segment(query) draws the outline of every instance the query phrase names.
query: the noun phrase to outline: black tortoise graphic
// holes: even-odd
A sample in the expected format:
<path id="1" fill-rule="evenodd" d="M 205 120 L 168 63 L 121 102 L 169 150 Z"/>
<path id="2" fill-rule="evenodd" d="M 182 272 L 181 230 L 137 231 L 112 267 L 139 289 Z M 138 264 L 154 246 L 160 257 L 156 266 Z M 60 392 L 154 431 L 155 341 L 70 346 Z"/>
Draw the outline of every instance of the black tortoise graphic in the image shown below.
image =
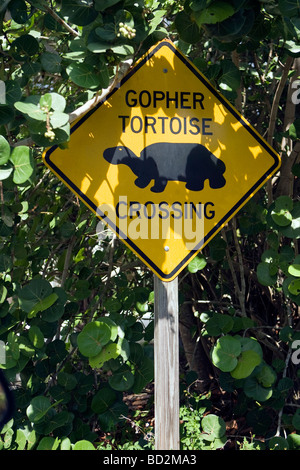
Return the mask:
<path id="1" fill-rule="evenodd" d="M 226 183 L 223 173 L 225 172 L 226 167 L 223 161 L 213 155 L 205 146 L 195 143 L 165 143 L 155 143 L 145 147 L 138 158 L 129 148 L 122 146 L 113 147 L 105 149 L 103 155 L 105 160 L 112 164 L 117 165 L 121 164 L 127 165 L 136 176 L 135 185 L 140 188 L 146 188 L 153 179 L 155 184 L 151 187 L 151 191 L 159 193 L 164 191 L 168 181 L 177 181 L 186 183 L 186 189 L 194 191 L 200 191 L 203 189 L 205 180 L 208 179 L 211 188 L 215 189 L 223 187 Z"/>

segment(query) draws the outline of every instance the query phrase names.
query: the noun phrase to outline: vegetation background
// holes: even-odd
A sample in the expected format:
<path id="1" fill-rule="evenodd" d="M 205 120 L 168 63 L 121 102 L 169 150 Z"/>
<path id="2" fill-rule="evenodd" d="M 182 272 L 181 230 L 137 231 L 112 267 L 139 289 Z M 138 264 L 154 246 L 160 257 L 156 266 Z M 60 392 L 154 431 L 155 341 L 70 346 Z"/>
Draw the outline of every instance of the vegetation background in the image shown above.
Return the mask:
<path id="1" fill-rule="evenodd" d="M 17 406 L 15 417 L 0 432 L 0 448 L 9 450 L 44 449 L 153 449 L 153 276 L 121 242 L 108 236 L 98 243 L 95 217 L 43 164 L 41 156 L 44 149 L 54 144 L 66 147 L 70 134 L 70 125 L 86 108 L 85 103 L 96 100 L 126 72 L 129 60 L 135 61 L 159 40 L 169 37 L 225 97 L 229 99 L 282 157 L 281 170 L 208 245 L 180 276 L 180 325 L 181 449 L 271 450 L 300 448 L 299 344 L 300 264 L 299 246 L 300 228 L 299 173 L 300 135 L 300 8 L 298 0 L 60 0 L 1 0 L 0 83 L 0 339 L 6 346 L 6 364 L 0 364 L 14 389 Z M 143 320 L 146 313 L 150 321 L 146 324 Z"/>

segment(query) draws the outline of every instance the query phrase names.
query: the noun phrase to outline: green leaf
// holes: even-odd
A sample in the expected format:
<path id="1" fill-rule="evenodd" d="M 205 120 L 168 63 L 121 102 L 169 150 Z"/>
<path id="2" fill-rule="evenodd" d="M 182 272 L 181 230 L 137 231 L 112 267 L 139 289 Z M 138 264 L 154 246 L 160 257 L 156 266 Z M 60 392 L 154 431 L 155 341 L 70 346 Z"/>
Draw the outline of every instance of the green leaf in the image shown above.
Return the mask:
<path id="1" fill-rule="evenodd" d="M 44 345 L 44 336 L 39 327 L 35 325 L 32 325 L 29 330 L 29 331 L 28 335 L 30 340 L 34 347 L 39 349 L 43 347 Z"/>
<path id="2" fill-rule="evenodd" d="M 88 64 L 78 63 L 68 65 L 67 70 L 66 70 L 68 74 L 70 79 L 77 85 L 81 87 L 91 89 L 100 87 L 100 77 L 96 73 L 95 68 Z"/>
<path id="3" fill-rule="evenodd" d="M 294 16 L 298 16 L 299 12 L 300 6 L 299 0 L 279 0 L 278 5 L 279 8 L 283 16 L 287 16 L 290 17 Z"/>
<path id="4" fill-rule="evenodd" d="M 234 91 L 238 89 L 240 85 L 241 78 L 241 74 L 239 70 L 232 62 L 228 60 L 224 60 L 223 62 L 222 60 L 222 76 L 220 80 L 219 81 L 219 85 L 222 90 L 227 91 Z"/>
<path id="5" fill-rule="evenodd" d="M 55 293 L 53 293 L 51 294 L 45 298 L 39 301 L 29 313 L 28 316 L 28 318 L 32 318 L 36 316 L 38 314 L 36 313 L 42 312 L 50 307 L 55 303 L 58 298 L 58 295 Z"/>
<path id="6" fill-rule="evenodd" d="M 40 59 L 43 69 L 47 72 L 52 73 L 60 73 L 61 71 L 61 57 L 57 54 L 52 53 L 48 52 L 43 52 L 45 53 L 41 54 Z"/>
<path id="7" fill-rule="evenodd" d="M 275 372 L 271 367 L 266 364 L 261 367 L 256 375 L 256 378 L 259 384 L 260 384 L 264 387 L 268 388 L 272 386 L 275 382 L 277 378 L 277 376 Z"/>
<path id="8" fill-rule="evenodd" d="M 91 407 L 93 411 L 97 414 L 105 413 L 104 412 L 108 410 L 107 409 L 111 407 L 116 400 L 117 396 L 115 391 L 113 390 L 108 386 L 104 386 L 96 393 L 92 400 Z"/>
<path id="9" fill-rule="evenodd" d="M 204 256 L 203 255 L 199 255 L 195 257 L 194 257 L 192 261 L 188 264 L 188 271 L 192 273 L 196 273 L 197 271 L 201 270 L 206 266 L 207 262 Z"/>
<path id="10" fill-rule="evenodd" d="M 213 349 L 212 354 L 212 360 L 215 366 L 224 372 L 229 372 L 233 370 L 237 365 L 238 361 L 237 357 L 241 354 L 241 344 L 239 340 L 231 336 L 226 335 L 218 339 L 216 344 Z"/>
<path id="11" fill-rule="evenodd" d="M 222 438 L 225 434 L 226 430 L 226 425 L 223 419 L 220 417 L 216 415 L 212 414 L 208 414 L 202 418 L 201 424 L 203 431 L 203 436 L 205 440 L 209 441 L 213 441 L 216 439 Z"/>
<path id="12" fill-rule="evenodd" d="M 93 321 L 86 325 L 78 336 L 77 341 L 79 350 L 84 356 L 89 357 L 97 356 L 105 345 L 110 339 L 111 335 L 111 331 L 109 327 L 106 323 L 99 321 Z"/>
<path id="13" fill-rule="evenodd" d="M 69 21 L 74 24 L 80 26 L 85 26 L 95 20 L 98 14 L 91 5 L 90 2 L 86 2 L 85 0 L 63 0 L 62 7 L 60 11 L 61 15 L 69 17 Z"/>
<path id="14" fill-rule="evenodd" d="M 221 22 L 233 15 L 235 12 L 234 8 L 228 3 L 221 1 L 216 1 L 199 13 L 197 11 L 194 15 L 195 19 L 199 27 L 203 24 L 213 24 Z"/>
<path id="15" fill-rule="evenodd" d="M 14 111 L 12 107 L 6 104 L 0 104 L 0 125 L 8 124 L 11 120 L 13 120 L 15 115 Z"/>
<path id="16" fill-rule="evenodd" d="M 296 277 L 300 277 L 300 264 L 293 264 L 289 266 L 288 271 L 290 275 L 291 273 L 291 275 Z"/>
<path id="17" fill-rule="evenodd" d="M 16 102 L 14 105 L 17 110 L 24 114 L 25 114 L 32 119 L 40 121 L 45 121 L 46 123 L 47 118 L 47 114 L 43 111 L 40 108 L 40 107 L 33 103 L 29 102 Z"/>
<path id="18" fill-rule="evenodd" d="M 22 95 L 22 91 L 20 86 L 17 81 L 12 80 L 8 80 L 5 82 L 6 90 L 6 104 L 11 106 L 17 101 L 21 99 Z"/>
<path id="19" fill-rule="evenodd" d="M 275 436 L 270 439 L 268 445 L 270 450 L 289 450 L 289 446 L 288 441 L 284 438 L 279 436 Z"/>
<path id="20" fill-rule="evenodd" d="M 126 391 L 130 389 L 133 385 L 134 383 L 134 377 L 130 369 L 127 365 L 125 365 L 121 367 L 121 368 L 114 372 L 114 373 L 111 377 L 110 376 L 108 381 L 110 386 L 115 390 L 118 391 Z"/>
<path id="21" fill-rule="evenodd" d="M 277 280 L 277 276 L 270 273 L 270 264 L 265 262 L 262 262 L 258 264 L 257 269 L 257 274 L 258 280 L 262 285 L 266 286 L 270 286 L 275 284 Z"/>
<path id="22" fill-rule="evenodd" d="M 247 377 L 252 373 L 256 366 L 260 364 L 262 359 L 260 355 L 256 352 L 251 350 L 247 350 L 242 352 L 238 359 L 237 367 L 229 373 L 236 379 L 242 379 Z"/>
<path id="23" fill-rule="evenodd" d="M 145 356 L 144 356 L 140 362 L 136 365 L 136 368 L 134 376 L 134 383 L 132 389 L 133 393 L 137 393 L 135 394 L 141 393 L 144 388 L 153 380 L 154 376 L 154 366 L 153 362 L 149 357 Z"/>
<path id="24" fill-rule="evenodd" d="M 95 9 L 98 11 L 103 11 L 108 8 L 120 2 L 120 0 L 95 0 Z"/>
<path id="25" fill-rule="evenodd" d="M 100 353 L 95 356 L 91 357 L 89 357 L 89 365 L 93 368 L 102 368 L 105 362 L 109 361 L 111 359 L 116 359 L 120 354 L 120 349 L 119 345 L 115 343 L 111 343 L 103 347 L 103 348 L 100 352 Z"/>
<path id="26" fill-rule="evenodd" d="M 44 417 L 51 407 L 51 404 L 49 398 L 42 396 L 38 396 L 33 398 L 30 404 L 26 409 L 26 413 L 28 417 L 31 422 L 36 423 L 43 419 Z"/>
<path id="27" fill-rule="evenodd" d="M 248 397 L 258 401 L 258 402 L 262 402 L 266 401 L 271 398 L 273 392 L 272 388 L 266 388 L 259 384 L 255 377 L 247 377 L 245 380 L 244 388 L 244 392 Z"/>
<path id="28" fill-rule="evenodd" d="M 62 371 L 58 373 L 57 378 L 58 384 L 65 388 L 68 391 L 73 390 L 77 385 L 77 381 L 76 377 L 72 374 Z"/>
<path id="29" fill-rule="evenodd" d="M 296 296 L 300 294 L 300 279 L 294 279 L 289 283 L 288 288 L 289 292 L 293 295 L 297 295 Z"/>
<path id="30" fill-rule="evenodd" d="M 190 16 L 184 11 L 180 11 L 175 18 L 175 25 L 177 29 L 179 35 L 182 40 L 190 44 L 196 43 L 200 40 L 201 36 L 201 31 L 199 27 L 196 22 L 192 20 Z"/>
<path id="31" fill-rule="evenodd" d="M 226 334 L 226 333 L 230 332 L 233 327 L 234 323 L 234 319 L 230 316 L 225 314 L 221 314 L 216 312 L 212 316 L 212 317 L 208 319 L 205 325 L 205 328 L 209 336 L 218 336 L 222 333 Z"/>
<path id="32" fill-rule="evenodd" d="M 31 149 L 26 146 L 19 146 L 14 148 L 10 157 L 10 161 L 14 164 L 14 169 L 13 180 L 15 184 L 22 184 L 26 182 L 30 177 L 33 173 L 34 169 L 34 162 L 32 156 Z"/>
<path id="33" fill-rule="evenodd" d="M 50 117 L 50 123 L 52 128 L 54 129 L 59 128 L 64 126 L 68 123 L 69 119 L 69 115 L 65 113 L 57 111 L 54 111 L 52 115 Z"/>
<path id="34" fill-rule="evenodd" d="M 0 136 L 0 165 L 4 165 L 9 160 L 10 154 L 10 146 L 6 139 L 1 135 Z"/>
<path id="35" fill-rule="evenodd" d="M 96 450 L 94 446 L 90 441 L 84 440 L 80 440 L 75 443 L 73 447 L 73 450 L 78 451 L 88 450 L 88 451 L 92 450 Z"/>
<path id="36" fill-rule="evenodd" d="M 25 34 L 15 39 L 12 43 L 12 47 L 14 47 L 16 51 L 16 52 L 22 56 L 26 56 L 30 57 L 38 53 L 39 49 L 39 45 L 38 41 L 31 35 L 29 34 Z"/>
<path id="37" fill-rule="evenodd" d="M 37 278 L 32 280 L 24 287 L 23 287 L 19 293 L 19 302 L 21 307 L 25 312 L 29 313 L 34 307 L 38 303 L 45 298 L 46 298 L 52 294 L 52 287 L 50 283 L 44 279 Z"/>

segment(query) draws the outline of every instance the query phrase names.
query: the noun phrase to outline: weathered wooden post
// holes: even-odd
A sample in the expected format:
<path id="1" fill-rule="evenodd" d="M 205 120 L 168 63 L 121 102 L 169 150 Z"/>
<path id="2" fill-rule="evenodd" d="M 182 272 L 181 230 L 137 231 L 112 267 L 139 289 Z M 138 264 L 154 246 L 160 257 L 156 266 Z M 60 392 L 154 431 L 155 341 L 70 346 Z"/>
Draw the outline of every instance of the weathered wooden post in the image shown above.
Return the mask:
<path id="1" fill-rule="evenodd" d="M 155 388 L 155 450 L 180 450 L 179 425 L 179 338 L 178 297 L 178 277 L 170 282 L 161 281 L 157 276 L 154 276 L 154 288 L 155 302 L 154 306 L 155 316 L 154 345 L 154 366 Z"/>

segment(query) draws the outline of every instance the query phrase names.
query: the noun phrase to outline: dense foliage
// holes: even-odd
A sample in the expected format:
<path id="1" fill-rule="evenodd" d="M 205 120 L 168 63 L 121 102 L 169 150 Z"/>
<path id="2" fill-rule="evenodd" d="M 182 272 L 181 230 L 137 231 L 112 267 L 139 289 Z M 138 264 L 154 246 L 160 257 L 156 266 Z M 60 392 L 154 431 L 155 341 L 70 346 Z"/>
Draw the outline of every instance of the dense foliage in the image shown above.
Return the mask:
<path id="1" fill-rule="evenodd" d="M 60 0 L 1 0 L 0 133 L 0 337 L 6 348 L 5 375 L 13 386 L 17 404 L 16 416 L 0 433 L 0 447 L 7 449 L 66 449 L 87 448 L 144 449 L 153 447 L 153 415 L 150 386 L 153 380 L 153 276 L 119 240 L 98 233 L 96 217 L 44 166 L 41 157 L 43 150 L 53 144 L 68 146 L 71 124 L 81 113 L 78 109 L 91 99 L 96 99 L 122 76 L 127 67 L 159 40 L 168 37 L 185 53 L 222 94 L 226 96 L 281 155 L 282 166 L 279 174 L 255 196 L 189 266 L 180 276 L 181 387 L 181 444 L 183 449 L 300 449 L 299 373 L 300 239 L 299 162 L 300 143 L 299 89 L 300 63 L 300 12 L 298 0 Z M 129 398 L 146 390 L 150 398 L 141 409 L 135 409 Z"/>

